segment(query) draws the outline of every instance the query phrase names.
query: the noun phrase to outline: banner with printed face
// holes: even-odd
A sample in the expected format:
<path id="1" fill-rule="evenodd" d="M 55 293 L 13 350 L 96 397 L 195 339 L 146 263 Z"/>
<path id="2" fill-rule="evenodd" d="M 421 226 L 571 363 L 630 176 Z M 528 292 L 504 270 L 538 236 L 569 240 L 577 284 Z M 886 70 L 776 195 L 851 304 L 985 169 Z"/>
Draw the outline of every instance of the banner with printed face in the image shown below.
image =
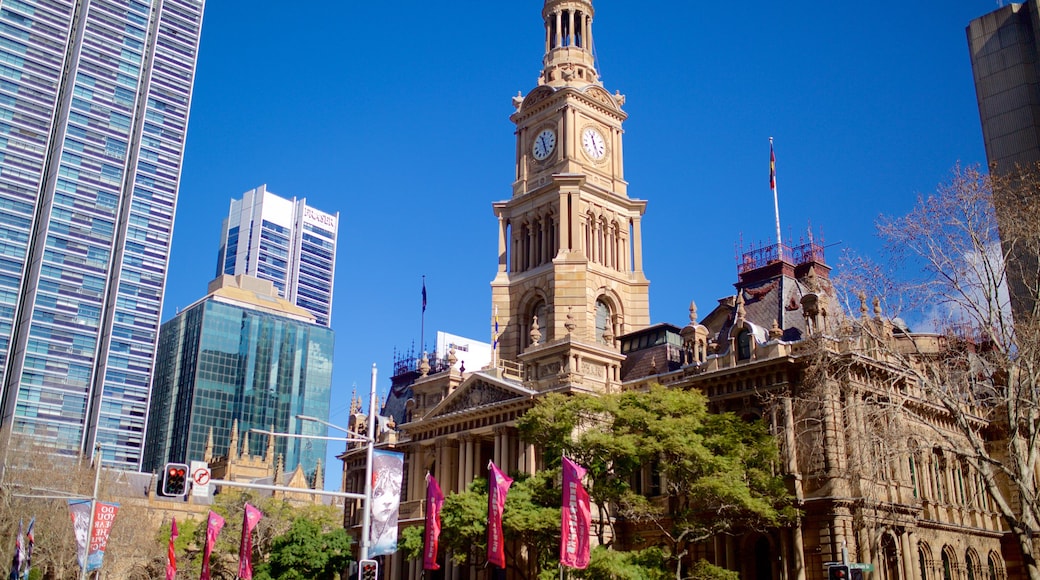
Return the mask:
<path id="1" fill-rule="evenodd" d="M 505 568 L 504 541 L 502 527 L 502 518 L 507 492 L 513 481 L 498 468 L 493 462 L 489 462 L 489 490 L 487 558 L 488 563 L 493 564 L 501 568 Z"/>
<path id="2" fill-rule="evenodd" d="M 372 475 L 372 491 L 370 511 L 370 546 L 369 557 L 391 554 L 397 550 L 398 524 L 404 457 L 403 453 L 380 450 L 374 450 L 373 454 Z"/>
<path id="3" fill-rule="evenodd" d="M 77 550 L 77 563 L 82 568 L 86 567 L 87 550 L 90 537 L 91 521 L 91 500 L 73 500 L 68 500 L 70 517 L 72 521 L 74 529 L 74 534 Z"/>
<path id="4" fill-rule="evenodd" d="M 441 568 L 437 562 L 439 538 L 441 528 L 440 511 L 445 499 L 444 495 L 436 479 L 431 475 L 427 474 L 427 483 L 425 532 L 423 570 L 437 570 Z"/>
<path id="5" fill-rule="evenodd" d="M 589 497 L 581 482 L 586 470 L 566 457 L 563 457 L 562 464 L 562 511 L 560 561 L 561 565 L 582 570 L 588 566 L 590 557 L 590 502 Z"/>

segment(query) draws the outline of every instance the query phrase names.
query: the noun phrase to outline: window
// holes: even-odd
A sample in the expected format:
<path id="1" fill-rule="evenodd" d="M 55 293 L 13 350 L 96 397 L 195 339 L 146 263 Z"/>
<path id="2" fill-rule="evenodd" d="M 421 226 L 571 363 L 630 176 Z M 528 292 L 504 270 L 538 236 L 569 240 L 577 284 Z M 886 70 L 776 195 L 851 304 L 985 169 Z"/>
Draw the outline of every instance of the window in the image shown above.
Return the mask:
<path id="1" fill-rule="evenodd" d="M 748 329 L 743 329 L 738 333 L 737 340 L 737 355 L 739 360 L 746 360 L 751 358 L 751 333 Z"/>
<path id="2" fill-rule="evenodd" d="M 604 302 L 597 300 L 595 314 L 595 341 L 601 344 L 612 344 L 614 336 L 610 309 Z"/>

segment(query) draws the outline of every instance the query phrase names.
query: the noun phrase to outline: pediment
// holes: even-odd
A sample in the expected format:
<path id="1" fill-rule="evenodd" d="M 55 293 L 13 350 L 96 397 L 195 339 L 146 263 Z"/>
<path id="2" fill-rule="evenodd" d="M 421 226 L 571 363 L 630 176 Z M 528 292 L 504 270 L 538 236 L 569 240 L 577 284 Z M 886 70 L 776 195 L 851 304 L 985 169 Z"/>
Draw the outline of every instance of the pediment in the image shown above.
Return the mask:
<path id="1" fill-rule="evenodd" d="M 542 85 L 531 91 L 523 100 L 523 102 L 519 110 L 524 111 L 528 110 L 535 105 L 546 99 L 554 93 L 555 89 L 546 85 Z"/>
<path id="2" fill-rule="evenodd" d="M 426 420 L 478 410 L 511 401 L 528 399 L 537 394 L 536 391 L 525 388 L 518 383 L 483 373 L 475 373 L 468 377 L 450 394 L 433 408 L 422 420 Z"/>

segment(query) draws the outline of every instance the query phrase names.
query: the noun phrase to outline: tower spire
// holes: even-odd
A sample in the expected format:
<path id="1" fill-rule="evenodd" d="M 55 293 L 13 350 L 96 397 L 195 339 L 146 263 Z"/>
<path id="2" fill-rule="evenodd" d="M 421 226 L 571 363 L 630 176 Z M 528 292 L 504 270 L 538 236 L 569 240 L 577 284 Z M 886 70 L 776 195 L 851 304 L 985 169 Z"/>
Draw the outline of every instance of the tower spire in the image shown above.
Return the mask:
<path id="1" fill-rule="evenodd" d="M 544 66 L 540 83 L 556 87 L 569 86 L 585 86 L 591 84 L 601 85 L 596 69 L 593 51 L 592 24 L 594 12 L 591 0 L 546 0 L 542 13 L 545 24 L 545 55 L 543 61 Z"/>

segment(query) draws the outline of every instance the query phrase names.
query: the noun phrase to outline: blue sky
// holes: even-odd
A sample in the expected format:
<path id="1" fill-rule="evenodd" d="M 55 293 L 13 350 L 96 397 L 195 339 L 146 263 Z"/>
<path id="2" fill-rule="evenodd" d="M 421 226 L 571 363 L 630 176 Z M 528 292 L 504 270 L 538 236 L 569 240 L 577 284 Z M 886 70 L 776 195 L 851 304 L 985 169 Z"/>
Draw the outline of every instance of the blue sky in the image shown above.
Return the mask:
<path id="1" fill-rule="evenodd" d="M 345 424 L 353 384 L 367 399 L 372 364 L 379 366 L 379 393 L 388 391 L 394 351 L 419 344 L 421 276 L 426 275 L 429 300 L 425 324 L 428 345 L 437 329 L 488 341 L 491 281 L 496 271 L 497 230 L 491 203 L 510 197 L 515 155 L 510 98 L 534 88 L 543 56 L 541 0 L 485 2 L 328 2 L 303 8 L 264 0 L 211 0 L 207 4 L 175 226 L 163 321 L 202 296 L 214 273 L 221 224 L 231 199 L 260 184 L 285 197 L 305 197 L 311 206 L 341 215 L 333 321 L 336 339 L 332 422 Z M 948 177 L 954 164 L 985 163 L 965 31 L 968 21 L 998 7 L 994 1 L 906 2 L 702 2 L 595 0 L 594 40 L 603 86 L 626 95 L 625 169 L 631 197 L 649 200 L 643 223 L 644 271 L 650 280 L 652 321 L 685 325 L 690 299 L 706 314 L 719 298 L 733 292 L 738 244 L 770 243 L 775 236 L 772 196 L 768 187 L 768 137 L 775 138 L 782 233 L 786 241 L 804 236 L 809 224 L 824 240 L 832 267 L 844 248 L 870 255 L 879 249 L 873 226 L 879 214 L 905 214 L 917 197 Z"/>

